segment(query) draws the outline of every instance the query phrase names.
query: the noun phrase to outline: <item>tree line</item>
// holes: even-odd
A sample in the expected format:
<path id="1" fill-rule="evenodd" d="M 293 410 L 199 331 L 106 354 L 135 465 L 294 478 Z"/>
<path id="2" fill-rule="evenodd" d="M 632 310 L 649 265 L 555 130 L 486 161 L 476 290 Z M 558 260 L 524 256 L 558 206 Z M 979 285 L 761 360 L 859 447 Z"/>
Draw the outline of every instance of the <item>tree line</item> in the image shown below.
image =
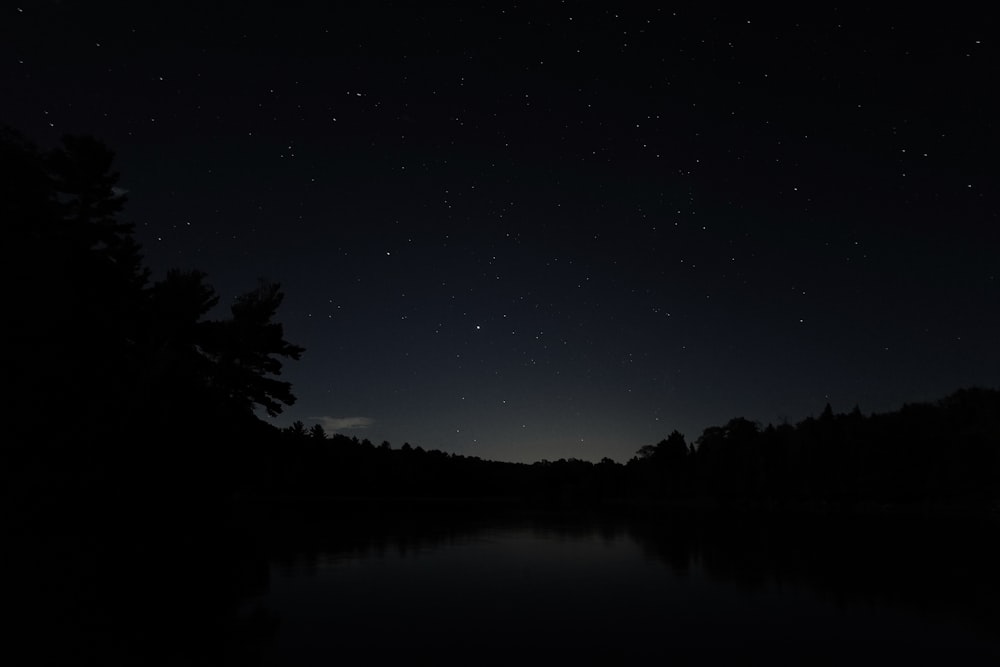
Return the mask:
<path id="1" fill-rule="evenodd" d="M 328 437 L 318 425 L 307 430 L 299 421 L 282 431 L 281 458 L 257 487 L 277 494 L 300 493 L 322 496 L 369 496 L 503 498 L 563 505 L 606 505 L 618 502 L 664 504 L 680 506 L 742 506 L 760 508 L 821 508 L 940 507 L 1000 509 L 1000 390 L 973 388 L 958 391 L 936 402 L 908 404 L 896 411 L 865 416 L 859 409 L 836 415 L 828 404 L 818 417 L 810 417 L 796 424 L 764 425 L 739 417 L 707 429 L 691 444 L 676 430 L 658 443 L 643 446 L 624 464 L 606 458 L 596 463 L 572 458 L 526 464 L 489 461 L 405 444 L 399 448 L 337 434 Z"/>

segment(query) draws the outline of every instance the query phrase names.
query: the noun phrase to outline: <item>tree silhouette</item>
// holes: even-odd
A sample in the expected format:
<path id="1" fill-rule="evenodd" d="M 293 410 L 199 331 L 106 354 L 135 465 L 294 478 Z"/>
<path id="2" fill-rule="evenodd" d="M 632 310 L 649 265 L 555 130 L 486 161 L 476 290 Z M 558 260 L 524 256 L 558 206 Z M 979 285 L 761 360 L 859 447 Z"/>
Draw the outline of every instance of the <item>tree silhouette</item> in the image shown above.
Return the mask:
<path id="1" fill-rule="evenodd" d="M 205 336 L 200 349 L 213 366 L 208 379 L 213 391 L 236 408 L 249 414 L 255 405 L 263 407 L 270 416 L 277 416 L 285 406 L 295 402 L 290 383 L 277 380 L 272 377 L 280 374 L 282 367 L 281 357 L 298 360 L 305 349 L 284 341 L 283 326 L 273 320 L 283 299 L 279 284 L 261 280 L 257 288 L 237 298 L 231 307 L 231 319 L 206 323 Z"/>
<path id="2" fill-rule="evenodd" d="M 285 429 L 285 433 L 294 440 L 303 441 L 308 437 L 308 432 L 303 422 L 296 420 L 290 426 Z"/>
<path id="3" fill-rule="evenodd" d="M 639 458 L 647 458 L 662 465 L 682 465 L 688 454 L 688 447 L 683 434 L 675 430 L 670 433 L 668 437 L 655 445 L 647 445 L 638 450 Z"/>
<path id="4" fill-rule="evenodd" d="M 207 398 L 204 376 L 210 371 L 200 349 L 204 335 L 204 323 L 202 319 L 219 301 L 212 287 L 205 283 L 205 274 L 198 271 L 183 272 L 169 271 L 165 279 L 154 284 L 149 293 L 146 336 L 142 346 L 143 357 L 137 389 L 134 395 L 136 403 L 134 413 L 144 419 L 153 418 L 160 426 L 175 419 L 178 412 L 183 413 L 190 411 L 192 401 L 205 405 Z"/>
<path id="5" fill-rule="evenodd" d="M 172 271 L 152 285 L 131 226 L 118 218 L 126 200 L 117 186 L 118 174 L 112 170 L 114 154 L 102 143 L 90 137 L 65 137 L 57 148 L 43 153 L 14 131 L 0 130 L 0 157 L 3 173 L 12 175 L 0 185 L 0 212 L 16 255 L 13 265 L 16 286 L 7 305 L 14 316 L 5 365 L 15 395 L 8 405 L 18 417 L 8 458 L 24 466 L 53 471 L 58 468 L 98 486 L 110 474 L 117 477 L 156 475 L 179 482 L 193 469 L 221 471 L 227 456 L 208 452 L 263 433 L 253 411 L 256 406 L 273 416 L 295 400 L 289 383 L 278 380 L 284 358 L 298 359 L 304 349 L 285 341 L 283 327 L 274 319 L 283 297 L 279 284 L 262 281 L 232 303 L 228 319 L 206 319 L 219 300 L 203 273 Z"/>
<path id="6" fill-rule="evenodd" d="M 27 423 L 56 411 L 60 419 L 48 419 L 50 441 L 71 437 L 105 436 L 114 431 L 135 371 L 148 277 L 130 226 L 116 220 L 125 199 L 115 191 L 118 175 L 111 170 L 112 153 L 97 140 L 65 137 L 60 146 L 44 154 L 12 130 L 0 132 L 0 157 L 5 175 L 13 175 L 2 191 L 2 213 L 9 241 L 17 253 L 11 260 L 13 289 L 7 306 L 14 316 L 12 356 L 5 365 L 18 392 L 14 409 Z M 21 431 L 20 438 L 34 438 L 30 431 Z"/>

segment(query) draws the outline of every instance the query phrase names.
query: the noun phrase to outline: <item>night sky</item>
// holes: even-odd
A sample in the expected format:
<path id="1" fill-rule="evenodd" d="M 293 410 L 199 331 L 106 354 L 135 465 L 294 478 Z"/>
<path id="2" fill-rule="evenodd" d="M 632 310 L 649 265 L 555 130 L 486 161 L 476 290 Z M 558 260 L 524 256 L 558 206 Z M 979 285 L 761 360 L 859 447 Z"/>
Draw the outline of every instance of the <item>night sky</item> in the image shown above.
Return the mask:
<path id="1" fill-rule="evenodd" d="M 299 401 L 273 422 L 304 421 L 352 436 L 503 460 L 611 457 L 622 462 L 677 428 L 692 442 L 705 428 L 741 416 L 764 423 L 796 422 L 822 410 L 880 412 L 970 386 L 1000 387 L 1000 194 L 997 189 L 998 29 L 983 16 L 803 8 L 799 13 L 741 13 L 533 3 L 422 9 L 375 3 L 344 11 L 338 3 L 26 2 L 4 3 L 0 23 L 0 119 L 48 149 L 65 133 L 93 134 L 116 150 L 126 210 L 156 278 L 173 268 L 202 268 L 226 304 L 262 277 L 282 283 L 287 298 L 279 314 L 288 340 L 307 348 L 302 360 L 284 365 Z"/>

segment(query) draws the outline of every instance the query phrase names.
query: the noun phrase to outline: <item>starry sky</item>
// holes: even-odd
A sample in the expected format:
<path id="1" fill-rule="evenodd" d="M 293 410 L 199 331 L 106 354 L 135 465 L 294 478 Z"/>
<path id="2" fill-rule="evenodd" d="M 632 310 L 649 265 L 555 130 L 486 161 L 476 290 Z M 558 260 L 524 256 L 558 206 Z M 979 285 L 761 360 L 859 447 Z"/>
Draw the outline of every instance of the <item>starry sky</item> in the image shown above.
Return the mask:
<path id="1" fill-rule="evenodd" d="M 430 8 L 389 3 L 221 2 L 4 2 L 0 23 L 0 119 L 47 149 L 64 133 L 93 134 L 116 150 L 126 209 L 155 277 L 172 268 L 202 268 L 226 304 L 263 277 L 283 284 L 285 337 L 308 351 L 284 367 L 299 401 L 273 422 L 282 427 L 297 419 L 352 436 L 503 460 L 627 458 L 677 428 L 692 442 L 704 428 L 741 416 L 764 423 L 795 422 L 824 409 L 882 412 L 971 385 L 1000 387 L 1000 194 L 997 190 L 997 28 L 984 15 L 803 8 L 796 13 L 560 3 L 458 3 Z"/>

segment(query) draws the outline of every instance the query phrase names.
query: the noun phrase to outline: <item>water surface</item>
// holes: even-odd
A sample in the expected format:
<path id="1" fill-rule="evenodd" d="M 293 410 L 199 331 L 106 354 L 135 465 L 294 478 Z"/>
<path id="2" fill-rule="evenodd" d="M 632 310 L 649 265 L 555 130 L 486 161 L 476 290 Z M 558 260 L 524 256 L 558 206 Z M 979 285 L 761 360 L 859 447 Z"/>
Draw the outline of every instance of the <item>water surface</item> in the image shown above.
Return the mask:
<path id="1" fill-rule="evenodd" d="M 537 518 L 488 524 L 421 522 L 351 531 L 329 524 L 330 538 L 275 556 L 270 566 L 268 592 L 257 602 L 280 620 L 269 650 L 273 662 L 289 665 L 319 665 L 344 660 L 382 664 L 428 656 L 438 664 L 638 663 L 655 660 L 663 664 L 1000 664 L 1000 636 L 997 631 L 996 577 L 981 546 L 989 540 L 982 527 L 896 522 L 874 525 L 870 522 L 730 521 L 684 520 L 630 521 Z"/>

